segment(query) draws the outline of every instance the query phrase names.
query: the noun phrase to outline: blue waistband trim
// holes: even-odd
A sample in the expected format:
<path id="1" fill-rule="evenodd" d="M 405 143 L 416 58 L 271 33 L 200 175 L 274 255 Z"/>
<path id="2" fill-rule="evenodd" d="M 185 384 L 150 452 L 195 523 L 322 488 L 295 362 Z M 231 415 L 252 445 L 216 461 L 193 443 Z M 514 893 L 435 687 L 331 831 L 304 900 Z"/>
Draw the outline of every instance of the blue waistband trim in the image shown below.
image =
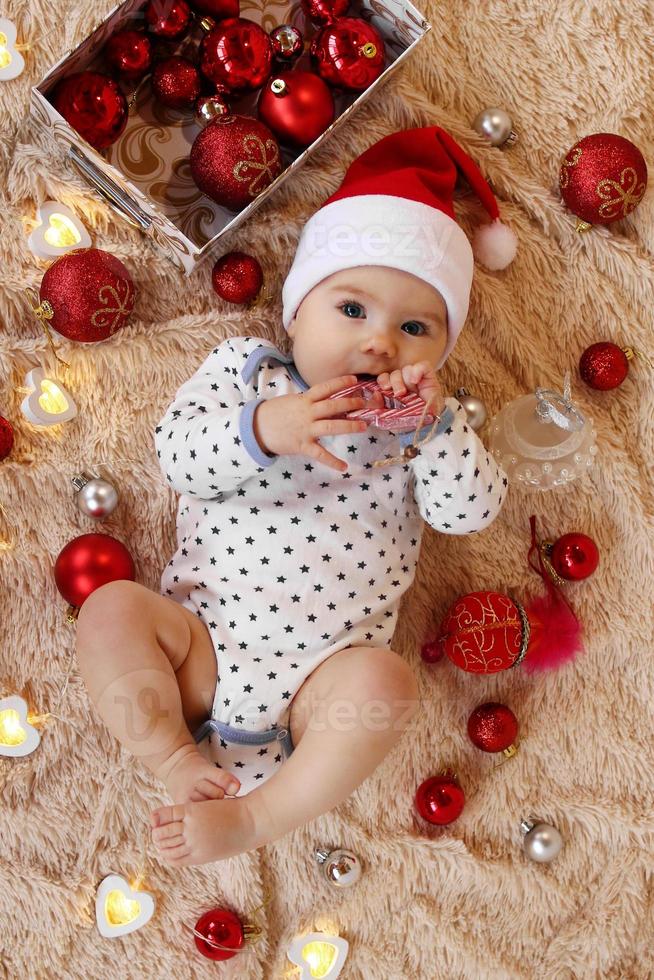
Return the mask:
<path id="1" fill-rule="evenodd" d="M 200 742 L 213 731 L 217 732 L 226 741 L 242 744 L 260 745 L 279 740 L 289 756 L 294 748 L 290 731 L 286 728 L 274 728 L 263 731 L 248 731 L 241 728 L 236 728 L 212 718 L 202 723 L 196 730 L 193 736 L 196 743 Z"/>

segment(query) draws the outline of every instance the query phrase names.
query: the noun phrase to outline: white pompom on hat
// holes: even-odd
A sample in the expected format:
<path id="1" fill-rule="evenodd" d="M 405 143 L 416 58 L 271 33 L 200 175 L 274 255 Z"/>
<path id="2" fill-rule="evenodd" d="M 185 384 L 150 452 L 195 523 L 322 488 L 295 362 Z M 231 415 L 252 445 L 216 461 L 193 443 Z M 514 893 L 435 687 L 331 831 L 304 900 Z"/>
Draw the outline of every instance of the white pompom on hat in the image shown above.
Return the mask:
<path id="1" fill-rule="evenodd" d="M 444 129 L 434 126 L 395 132 L 377 142 L 351 163 L 339 188 L 304 225 L 293 262 L 283 286 L 283 325 L 287 329 L 305 296 L 321 281 L 339 271 L 359 266 L 385 266 L 409 272 L 436 288 L 444 298 L 448 313 L 448 338 L 439 369 L 452 351 L 467 316 L 474 264 L 473 256 L 490 270 L 504 269 L 516 255 L 517 239 L 513 231 L 500 221 L 499 208 L 491 189 L 475 163 Z M 471 243 L 455 219 L 453 197 L 458 172 L 465 177 L 491 218 L 491 222 L 478 227 Z"/>

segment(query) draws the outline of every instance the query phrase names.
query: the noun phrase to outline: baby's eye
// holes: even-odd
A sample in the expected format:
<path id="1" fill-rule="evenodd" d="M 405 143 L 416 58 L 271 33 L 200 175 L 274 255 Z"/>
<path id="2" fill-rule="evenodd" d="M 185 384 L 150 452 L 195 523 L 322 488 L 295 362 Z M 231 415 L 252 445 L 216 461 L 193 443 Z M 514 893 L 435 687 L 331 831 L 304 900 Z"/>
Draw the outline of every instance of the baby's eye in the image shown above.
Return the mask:
<path id="1" fill-rule="evenodd" d="M 416 321 L 408 321 L 403 324 L 401 329 L 405 330 L 408 334 L 415 336 L 419 336 L 426 332 L 425 328 L 423 324 Z"/>
<path id="2" fill-rule="evenodd" d="M 347 301 L 339 305 L 339 309 L 343 312 L 345 316 L 352 318 L 360 318 L 364 316 L 364 310 L 360 303 L 353 301 Z"/>

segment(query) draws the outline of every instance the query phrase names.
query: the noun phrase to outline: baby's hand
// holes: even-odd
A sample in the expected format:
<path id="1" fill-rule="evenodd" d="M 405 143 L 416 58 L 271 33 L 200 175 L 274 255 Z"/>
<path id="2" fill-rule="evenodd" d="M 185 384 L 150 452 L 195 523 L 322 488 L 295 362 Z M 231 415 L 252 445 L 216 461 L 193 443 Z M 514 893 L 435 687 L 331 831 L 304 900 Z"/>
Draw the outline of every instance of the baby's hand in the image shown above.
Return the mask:
<path id="1" fill-rule="evenodd" d="M 322 436 L 364 431 L 368 426 L 365 421 L 334 417 L 360 409 L 368 404 L 362 396 L 345 397 L 330 399 L 330 395 L 357 382 L 356 375 L 348 375 L 322 382 L 302 393 L 285 395 L 271 398 L 260 403 L 254 413 L 253 424 L 254 433 L 261 446 L 270 454 L 285 455 L 301 454 L 309 456 L 330 467 L 342 472 L 348 469 L 348 464 L 328 452 L 317 440 Z"/>
<path id="2" fill-rule="evenodd" d="M 401 369 L 379 375 L 376 381 L 385 393 L 391 393 L 398 397 L 404 395 L 409 391 L 415 391 L 424 401 L 429 403 L 429 409 L 433 415 L 440 415 L 445 407 L 445 403 L 441 386 L 433 366 L 427 360 L 410 365 L 406 365 Z"/>

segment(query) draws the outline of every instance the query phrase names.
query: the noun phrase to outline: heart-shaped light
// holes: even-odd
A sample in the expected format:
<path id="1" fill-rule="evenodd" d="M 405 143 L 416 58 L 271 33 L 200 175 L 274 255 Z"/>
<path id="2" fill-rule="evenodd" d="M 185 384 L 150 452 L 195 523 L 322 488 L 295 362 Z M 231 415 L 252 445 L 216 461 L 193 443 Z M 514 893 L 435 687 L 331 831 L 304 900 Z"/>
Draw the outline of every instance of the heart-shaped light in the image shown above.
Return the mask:
<path id="1" fill-rule="evenodd" d="M 148 892 L 133 890 L 127 881 L 119 875 L 111 874 L 101 881 L 96 897 L 96 922 L 100 934 L 107 938 L 113 938 L 135 931 L 147 923 L 154 913 L 155 905 L 154 897 Z"/>
<path id="2" fill-rule="evenodd" d="M 25 65 L 24 59 L 16 47 L 17 32 L 12 22 L 5 18 L 0 18 L 0 81 L 6 81 L 18 77 L 24 69 Z"/>
<path id="3" fill-rule="evenodd" d="M 41 205 L 37 212 L 37 219 L 39 223 L 29 236 L 28 245 L 33 254 L 40 258 L 49 259 L 57 257 L 77 248 L 87 248 L 91 246 L 91 239 L 86 229 L 71 209 L 54 201 L 48 201 Z"/>
<path id="4" fill-rule="evenodd" d="M 348 952 L 349 944 L 343 937 L 331 936 L 324 933 L 318 932 L 295 938 L 287 953 L 288 958 L 295 964 L 301 967 L 301 974 L 299 980 L 333 980 L 340 974 Z"/>
<path id="5" fill-rule="evenodd" d="M 0 755 L 11 756 L 24 756 L 34 751 L 40 742 L 40 733 L 27 720 L 28 706 L 24 699 L 16 695 L 11 696 L 0 700 Z"/>
<path id="6" fill-rule="evenodd" d="M 48 426 L 58 424 L 71 419 L 77 414 L 77 406 L 66 388 L 57 381 L 52 379 L 46 378 L 42 367 L 37 367 L 28 372 L 25 378 L 25 386 L 35 389 L 22 401 L 21 410 L 27 419 L 35 425 Z"/>

